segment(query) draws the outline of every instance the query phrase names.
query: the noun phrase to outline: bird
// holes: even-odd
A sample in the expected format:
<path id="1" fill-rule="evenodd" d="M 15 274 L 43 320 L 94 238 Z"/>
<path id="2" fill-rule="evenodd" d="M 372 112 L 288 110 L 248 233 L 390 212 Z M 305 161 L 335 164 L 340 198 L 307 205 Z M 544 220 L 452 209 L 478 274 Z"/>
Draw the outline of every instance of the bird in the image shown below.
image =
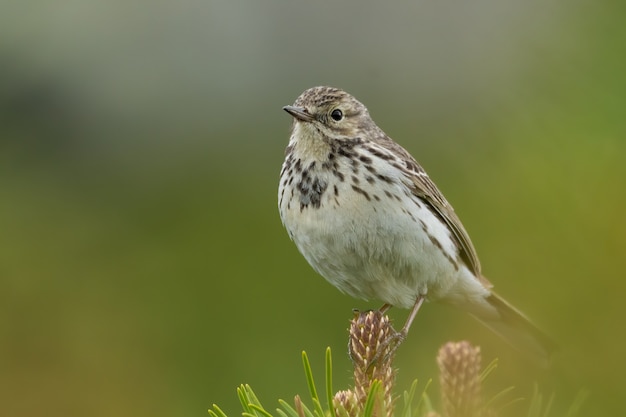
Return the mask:
<path id="1" fill-rule="evenodd" d="M 522 313 L 494 292 L 492 283 L 484 277 L 476 251 L 462 223 L 452 207 L 422 167 L 410 153 L 392 139 L 373 121 L 366 106 L 344 90 L 324 85 L 305 90 L 292 104 L 282 107 L 294 119 L 279 179 L 278 204 L 280 218 L 292 241 L 314 270 L 342 292 L 359 299 L 382 301 L 381 313 L 392 307 L 411 309 L 399 336 L 403 341 L 424 300 L 448 304 L 469 313 L 516 348 L 543 363 L 547 363 L 556 347 L 552 339 L 537 327 Z"/>

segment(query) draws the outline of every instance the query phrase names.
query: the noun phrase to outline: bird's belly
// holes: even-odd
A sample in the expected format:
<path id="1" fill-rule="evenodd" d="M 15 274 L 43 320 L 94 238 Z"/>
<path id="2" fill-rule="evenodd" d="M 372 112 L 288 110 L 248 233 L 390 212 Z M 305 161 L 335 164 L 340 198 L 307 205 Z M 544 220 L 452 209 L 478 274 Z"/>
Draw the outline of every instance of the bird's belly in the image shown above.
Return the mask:
<path id="1" fill-rule="evenodd" d="M 334 204 L 330 198 L 324 200 L 319 208 L 282 207 L 281 212 L 285 226 L 298 248 L 314 269 L 340 290 L 355 297 L 365 299 L 376 299 L 396 306 L 408 308 L 412 306 L 417 296 L 427 294 L 431 296 L 445 293 L 459 278 L 459 270 L 463 268 L 456 254 L 457 250 L 445 225 L 423 204 L 406 195 L 381 196 L 376 202 L 371 195 L 369 200 L 361 194 L 353 193 L 348 199 L 344 194 L 340 204 Z"/>

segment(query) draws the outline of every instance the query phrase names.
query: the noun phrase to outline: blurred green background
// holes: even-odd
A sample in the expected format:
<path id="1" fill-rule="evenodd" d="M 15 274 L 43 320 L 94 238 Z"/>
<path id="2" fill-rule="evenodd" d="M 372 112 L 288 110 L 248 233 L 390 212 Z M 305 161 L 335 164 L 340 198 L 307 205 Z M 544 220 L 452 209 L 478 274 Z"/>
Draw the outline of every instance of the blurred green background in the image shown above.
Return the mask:
<path id="1" fill-rule="evenodd" d="M 317 2 L 194 0 L 174 1 L 29 1 L 5 3 L 0 14 L 0 415 L 12 416 L 204 416 L 214 402 L 234 417 L 240 413 L 234 388 L 249 382 L 269 409 L 306 391 L 299 352 L 307 350 L 321 382 L 325 346 L 334 349 L 336 389 L 351 384 L 346 331 L 352 308 L 376 308 L 380 304 L 345 297 L 313 272 L 283 231 L 277 212 L 277 179 L 292 120 L 280 109 L 310 86 L 326 84 L 344 88 L 364 102 L 379 125 L 418 158 L 455 207 L 476 244 L 485 272 L 501 294 L 527 313 L 561 343 L 554 371 L 543 372 L 528 367 L 512 350 L 469 317 L 437 304 L 423 308 L 398 356 L 399 388 L 436 376 L 435 354 L 442 342 L 466 338 L 482 346 L 485 362 L 499 356 L 502 365 L 487 384 L 493 392 L 514 384 L 516 395 L 527 396 L 536 380 L 544 393 L 556 392 L 555 412 L 566 409 L 581 387 L 592 391 L 581 415 L 615 415 L 624 409 L 623 380 L 626 370 L 626 218 L 626 30 L 623 1 L 544 1 Z M 392 316 L 401 324 L 407 312 L 393 309 Z M 521 415 L 523 403 L 510 408 L 511 415 Z"/>

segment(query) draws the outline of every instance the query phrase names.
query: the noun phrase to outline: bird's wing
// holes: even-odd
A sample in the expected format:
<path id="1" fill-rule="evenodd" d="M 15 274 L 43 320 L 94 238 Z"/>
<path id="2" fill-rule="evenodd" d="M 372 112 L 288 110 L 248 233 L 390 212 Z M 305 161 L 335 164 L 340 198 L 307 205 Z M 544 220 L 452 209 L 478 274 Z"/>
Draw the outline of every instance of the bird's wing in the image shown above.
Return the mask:
<path id="1" fill-rule="evenodd" d="M 452 232 L 452 236 L 459 250 L 459 254 L 461 258 L 475 275 L 486 287 L 490 288 L 493 286 L 481 273 L 481 267 L 476 252 L 468 234 L 454 210 L 424 170 L 406 150 L 386 136 L 387 147 L 404 161 L 405 165 L 404 170 L 410 182 L 409 185 L 413 194 L 428 204 L 434 213 L 449 227 Z"/>
<path id="2" fill-rule="evenodd" d="M 488 288 L 494 287 L 481 273 L 481 267 L 474 247 L 468 234 L 454 210 L 425 171 L 406 149 L 402 147 L 381 131 L 381 135 L 374 141 L 381 147 L 395 156 L 398 163 L 394 165 L 406 175 L 407 183 L 414 195 L 426 203 L 431 209 L 452 231 L 452 237 L 459 250 L 460 257 L 483 285 Z"/>
<path id="3" fill-rule="evenodd" d="M 417 166 L 416 175 L 412 175 L 411 180 L 414 186 L 412 190 L 413 194 L 420 198 L 428 204 L 436 215 L 447 224 L 458 247 L 460 256 L 466 264 L 479 280 L 488 287 L 493 286 L 490 282 L 482 276 L 480 263 L 475 249 L 469 236 L 455 212 L 453 208 L 447 201 L 443 195 L 421 167 L 416 163 Z"/>

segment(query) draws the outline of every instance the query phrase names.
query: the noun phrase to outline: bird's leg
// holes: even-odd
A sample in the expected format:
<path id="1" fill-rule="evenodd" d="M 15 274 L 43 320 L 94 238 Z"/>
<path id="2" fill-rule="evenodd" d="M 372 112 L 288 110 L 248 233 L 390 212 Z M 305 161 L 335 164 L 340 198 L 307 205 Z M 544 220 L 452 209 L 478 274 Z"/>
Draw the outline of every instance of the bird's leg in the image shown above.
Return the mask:
<path id="1" fill-rule="evenodd" d="M 415 303 L 410 312 L 404 325 L 400 331 L 390 338 L 388 343 L 395 342 L 393 350 L 391 351 L 390 355 L 395 353 L 395 351 L 408 335 L 408 332 L 419 310 L 425 299 L 425 296 L 419 295 L 416 299 Z"/>
<path id="2" fill-rule="evenodd" d="M 385 303 L 379 310 L 381 314 L 385 314 L 392 306 L 391 304 Z"/>
<path id="3" fill-rule="evenodd" d="M 370 364 L 370 366 L 375 363 L 380 359 L 380 355 L 389 345 L 393 343 L 393 346 L 383 359 L 386 360 L 393 356 L 400 345 L 405 339 L 412 324 L 419 310 L 425 299 L 425 295 L 419 295 L 416 300 L 402 329 L 391 336 L 379 346 L 378 351 L 374 359 Z M 384 304 L 379 310 L 383 315 L 391 308 L 391 304 Z"/>
<path id="4" fill-rule="evenodd" d="M 422 295 L 418 296 L 414 305 L 411 310 L 409 315 L 403 327 L 399 333 L 400 333 L 402 340 L 407 336 L 409 328 L 410 328 L 419 310 L 425 299 L 425 296 Z"/>

